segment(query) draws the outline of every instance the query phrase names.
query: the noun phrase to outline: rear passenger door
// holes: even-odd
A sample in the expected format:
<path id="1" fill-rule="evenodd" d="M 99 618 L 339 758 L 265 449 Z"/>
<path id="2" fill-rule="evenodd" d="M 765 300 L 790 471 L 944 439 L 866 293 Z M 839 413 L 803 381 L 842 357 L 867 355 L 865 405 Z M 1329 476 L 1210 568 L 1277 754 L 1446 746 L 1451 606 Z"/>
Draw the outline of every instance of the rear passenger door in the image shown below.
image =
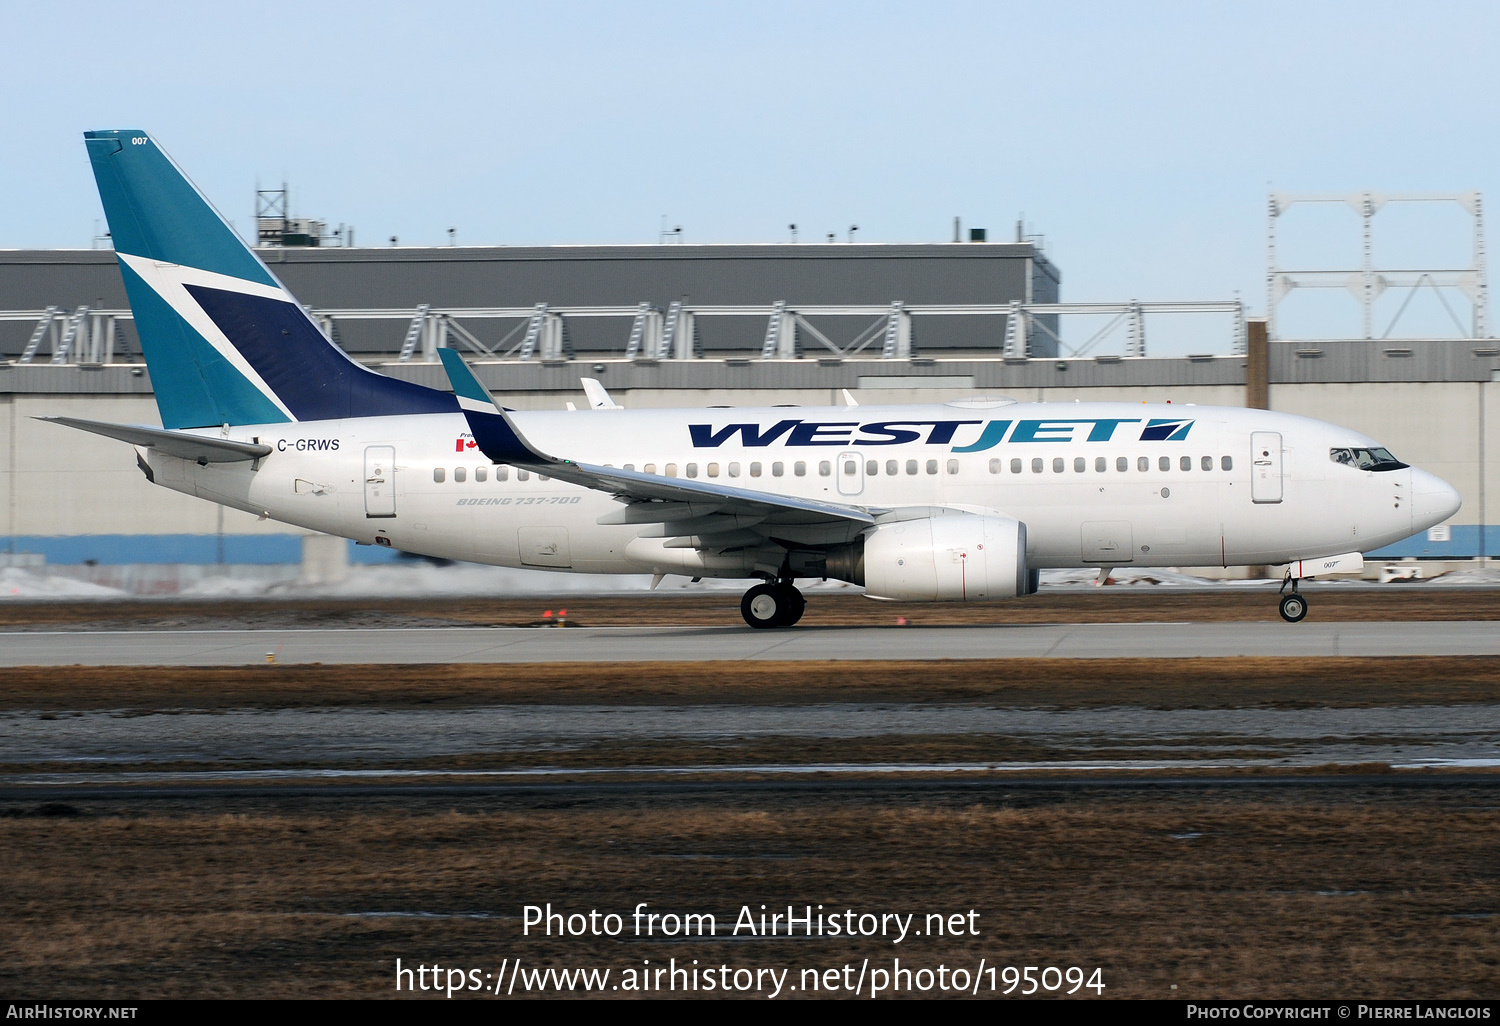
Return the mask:
<path id="1" fill-rule="evenodd" d="M 394 446 L 367 446 L 365 450 L 365 510 L 367 518 L 394 518 L 396 514 L 394 483 Z"/>

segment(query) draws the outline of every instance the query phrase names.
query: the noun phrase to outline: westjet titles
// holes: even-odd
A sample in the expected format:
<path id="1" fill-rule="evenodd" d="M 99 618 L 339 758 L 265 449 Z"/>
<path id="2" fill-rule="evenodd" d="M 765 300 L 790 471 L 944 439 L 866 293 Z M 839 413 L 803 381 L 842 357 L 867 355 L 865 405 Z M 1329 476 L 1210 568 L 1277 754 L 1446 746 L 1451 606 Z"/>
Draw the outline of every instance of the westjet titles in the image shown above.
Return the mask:
<path id="1" fill-rule="evenodd" d="M 717 429 L 711 424 L 693 423 L 687 426 L 694 448 L 719 448 L 738 436 L 744 447 L 767 447 L 779 441 L 786 447 L 827 446 L 879 446 L 918 443 L 928 445 L 952 445 L 962 428 L 984 424 L 971 443 L 951 446 L 954 453 L 983 452 L 1001 443 L 1066 443 L 1078 440 L 1080 429 L 1087 427 L 1087 442 L 1110 442 L 1121 425 L 1145 423 L 1135 441 L 1178 441 L 1187 439 L 1193 420 L 1153 418 L 1050 419 L 993 420 L 899 420 L 862 423 L 856 421 L 828 422 L 783 419 L 766 429 L 755 423 L 731 423 Z"/>

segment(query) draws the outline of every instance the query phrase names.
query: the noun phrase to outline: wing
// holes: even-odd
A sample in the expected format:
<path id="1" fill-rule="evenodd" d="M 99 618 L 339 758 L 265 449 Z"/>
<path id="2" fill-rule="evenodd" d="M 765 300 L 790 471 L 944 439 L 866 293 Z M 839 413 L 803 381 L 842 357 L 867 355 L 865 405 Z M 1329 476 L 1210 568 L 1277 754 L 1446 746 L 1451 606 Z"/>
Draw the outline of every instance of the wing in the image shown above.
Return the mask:
<path id="1" fill-rule="evenodd" d="M 641 537 L 669 538 L 666 547 L 724 551 L 772 544 L 784 549 L 818 547 L 848 542 L 873 523 L 882 510 L 774 494 L 695 479 L 674 478 L 575 461 L 544 452 L 523 436 L 508 413 L 497 406 L 454 351 L 439 349 L 479 450 L 493 462 L 507 464 L 612 495 L 626 505 L 600 518 L 600 524 L 642 524 Z"/>

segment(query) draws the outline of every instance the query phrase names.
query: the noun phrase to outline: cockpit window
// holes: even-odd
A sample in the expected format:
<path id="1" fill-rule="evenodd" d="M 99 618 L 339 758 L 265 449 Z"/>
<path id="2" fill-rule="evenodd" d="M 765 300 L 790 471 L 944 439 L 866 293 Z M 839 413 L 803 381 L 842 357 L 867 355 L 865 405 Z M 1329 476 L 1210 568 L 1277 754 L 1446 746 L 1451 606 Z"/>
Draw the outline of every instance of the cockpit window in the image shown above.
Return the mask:
<path id="1" fill-rule="evenodd" d="M 1358 469 L 1378 472 L 1405 469 L 1408 465 L 1398 460 L 1385 448 L 1334 448 L 1329 451 L 1332 462 L 1343 464 Z"/>

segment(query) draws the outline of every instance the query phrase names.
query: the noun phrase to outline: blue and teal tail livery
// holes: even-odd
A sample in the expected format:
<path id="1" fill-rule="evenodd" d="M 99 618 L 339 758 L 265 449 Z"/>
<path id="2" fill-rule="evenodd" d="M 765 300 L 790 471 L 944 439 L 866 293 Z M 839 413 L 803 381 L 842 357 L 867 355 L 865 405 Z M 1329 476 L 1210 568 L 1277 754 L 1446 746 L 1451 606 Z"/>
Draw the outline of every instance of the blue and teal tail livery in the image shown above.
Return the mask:
<path id="1" fill-rule="evenodd" d="M 297 302 L 153 140 L 143 131 L 85 132 L 87 147 L 164 426 L 182 428 L 457 411 L 457 401 L 450 394 L 381 375 L 357 364 L 324 337 Z"/>
<path id="2" fill-rule="evenodd" d="M 461 409 L 493 413 L 500 409 L 489 392 L 473 373 L 457 352 L 445 347 L 437 350 L 455 394 L 456 399 Z"/>

